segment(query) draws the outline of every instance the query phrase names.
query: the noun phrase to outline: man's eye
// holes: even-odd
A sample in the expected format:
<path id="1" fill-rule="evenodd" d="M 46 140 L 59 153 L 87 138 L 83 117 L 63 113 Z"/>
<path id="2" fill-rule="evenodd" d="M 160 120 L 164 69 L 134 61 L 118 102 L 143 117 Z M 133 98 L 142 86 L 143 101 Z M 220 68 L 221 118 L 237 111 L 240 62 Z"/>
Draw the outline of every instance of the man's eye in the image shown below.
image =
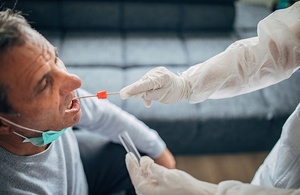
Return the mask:
<path id="1" fill-rule="evenodd" d="M 38 91 L 42 92 L 46 89 L 49 83 L 48 79 L 44 79 L 40 86 L 40 90 Z"/>

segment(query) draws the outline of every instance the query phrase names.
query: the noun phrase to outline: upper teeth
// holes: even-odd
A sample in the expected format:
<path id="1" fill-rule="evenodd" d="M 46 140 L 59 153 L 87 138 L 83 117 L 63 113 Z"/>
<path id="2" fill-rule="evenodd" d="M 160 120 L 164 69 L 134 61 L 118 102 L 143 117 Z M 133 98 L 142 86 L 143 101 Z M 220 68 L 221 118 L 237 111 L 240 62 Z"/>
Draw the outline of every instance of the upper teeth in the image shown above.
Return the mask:
<path id="1" fill-rule="evenodd" d="M 71 101 L 67 108 L 70 109 L 72 106 L 72 101 Z"/>

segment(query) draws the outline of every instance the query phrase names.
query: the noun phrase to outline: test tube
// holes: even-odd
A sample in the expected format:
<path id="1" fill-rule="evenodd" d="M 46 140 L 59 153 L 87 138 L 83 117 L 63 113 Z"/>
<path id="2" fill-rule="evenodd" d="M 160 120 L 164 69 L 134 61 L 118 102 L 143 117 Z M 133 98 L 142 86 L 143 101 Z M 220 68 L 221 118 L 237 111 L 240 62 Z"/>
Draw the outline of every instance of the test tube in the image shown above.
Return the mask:
<path id="1" fill-rule="evenodd" d="M 119 134 L 119 138 L 123 146 L 128 153 L 130 152 L 134 154 L 138 161 L 139 163 L 141 156 L 136 148 L 129 135 L 127 131 L 124 131 Z"/>

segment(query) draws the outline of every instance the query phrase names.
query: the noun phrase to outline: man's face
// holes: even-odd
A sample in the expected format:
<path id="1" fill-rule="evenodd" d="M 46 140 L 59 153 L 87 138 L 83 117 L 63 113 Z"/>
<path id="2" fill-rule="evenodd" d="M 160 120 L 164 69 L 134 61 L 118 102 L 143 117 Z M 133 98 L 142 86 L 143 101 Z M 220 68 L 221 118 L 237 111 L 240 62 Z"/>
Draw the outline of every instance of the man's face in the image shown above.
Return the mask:
<path id="1" fill-rule="evenodd" d="M 25 44 L 21 46 L 15 46 L 4 54 L 2 64 L 4 65 L 0 73 L 0 82 L 5 84 L 8 94 L 8 99 L 11 104 L 14 111 L 21 115 L 9 118 L 18 124 L 31 128 L 41 130 L 59 130 L 63 128 L 72 126 L 77 123 L 81 115 L 80 108 L 78 100 L 72 101 L 75 95 L 73 91 L 81 86 L 81 81 L 77 76 L 67 73 L 64 64 L 57 56 L 56 49 L 42 36 L 31 29 L 28 29 L 29 35 Z M 30 135 L 28 131 L 18 129 L 19 133 Z"/>

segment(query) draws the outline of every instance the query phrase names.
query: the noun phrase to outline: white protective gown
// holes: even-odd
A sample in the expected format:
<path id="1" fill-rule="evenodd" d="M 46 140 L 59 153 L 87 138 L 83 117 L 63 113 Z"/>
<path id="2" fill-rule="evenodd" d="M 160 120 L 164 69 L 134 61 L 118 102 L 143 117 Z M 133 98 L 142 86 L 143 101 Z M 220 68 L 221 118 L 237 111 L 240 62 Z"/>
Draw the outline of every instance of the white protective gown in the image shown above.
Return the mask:
<path id="1" fill-rule="evenodd" d="M 250 92 L 272 85 L 290 77 L 300 66 L 300 2 L 298 2 L 286 9 L 276 11 L 263 20 L 258 25 L 258 37 L 238 41 L 229 46 L 225 51 L 203 63 L 194 66 L 185 71 L 182 75 L 187 80 L 190 87 L 191 94 L 188 100 L 192 103 L 200 102 L 210 98 L 214 99 L 230 97 Z M 252 184 L 263 186 L 283 188 L 300 188 L 300 106 L 298 106 L 294 112 L 285 123 L 280 139 L 254 177 Z M 226 186 L 231 185 L 225 182 Z M 223 194 L 227 194 L 225 189 Z"/>
<path id="2" fill-rule="evenodd" d="M 251 38 L 238 41 L 229 46 L 225 51 L 206 61 L 190 68 L 178 76 L 172 73 L 165 68 L 157 68 L 150 71 L 137 82 L 121 90 L 120 94 L 124 99 L 137 94 L 144 99 L 146 106 L 150 106 L 152 101 L 159 101 L 163 103 L 174 103 L 186 98 L 191 103 L 195 103 L 210 99 L 225 98 L 247 93 L 267 87 L 290 77 L 300 67 L 300 1 L 288 8 L 274 12 L 258 24 L 258 37 Z M 176 169 L 170 170 L 155 164 L 149 157 L 142 157 L 139 163 L 128 154 L 126 158 L 126 165 L 137 192 L 144 195 L 165 194 L 179 195 L 186 194 L 208 194 L 228 195 L 237 194 L 249 195 L 278 194 L 300 194 L 300 104 L 286 122 L 283 128 L 281 137 L 271 152 L 257 172 L 251 184 L 246 184 L 236 181 L 223 181 L 217 185 L 204 182 L 196 179 L 184 172 Z"/>

